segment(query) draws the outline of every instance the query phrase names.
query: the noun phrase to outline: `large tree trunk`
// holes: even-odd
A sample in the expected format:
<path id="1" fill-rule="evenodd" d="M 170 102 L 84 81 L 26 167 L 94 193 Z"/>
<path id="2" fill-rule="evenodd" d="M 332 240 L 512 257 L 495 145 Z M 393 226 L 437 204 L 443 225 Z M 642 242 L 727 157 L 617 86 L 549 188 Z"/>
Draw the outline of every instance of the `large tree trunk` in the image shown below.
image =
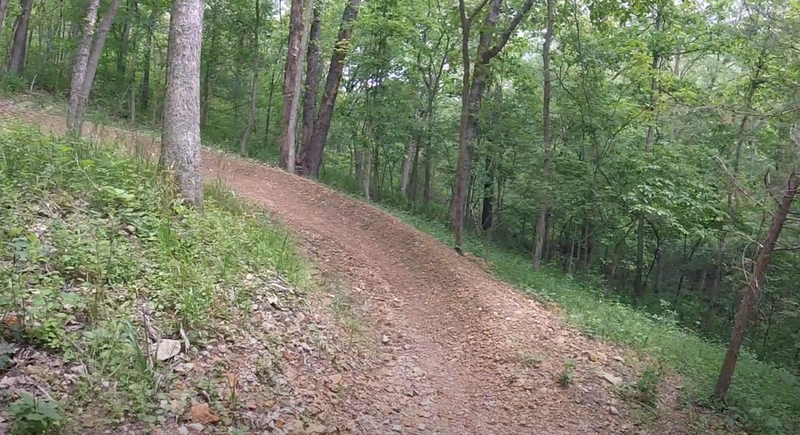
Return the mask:
<path id="1" fill-rule="evenodd" d="M 478 120 L 490 62 L 506 45 L 511 35 L 532 6 L 534 0 L 527 0 L 492 47 L 494 34 L 498 22 L 503 0 L 490 0 L 489 10 L 482 29 L 477 50 L 478 58 L 473 69 L 471 83 L 468 77 L 469 61 L 469 37 L 472 21 L 476 15 L 475 10 L 468 18 L 464 6 L 464 1 L 460 0 L 459 4 L 462 32 L 462 60 L 465 71 L 462 86 L 462 109 L 459 133 L 459 150 L 452 195 L 450 214 L 457 252 L 463 254 L 463 235 L 470 176 L 478 134 Z"/>
<path id="2" fill-rule="evenodd" d="M 32 11 L 34 0 L 21 0 L 21 6 L 22 10 L 15 23 L 14 29 L 14 33 L 5 67 L 5 72 L 16 75 L 22 75 L 24 71 L 28 37 L 28 29 Z"/>
<path id="3" fill-rule="evenodd" d="M 349 43 L 353 30 L 353 23 L 356 19 L 362 0 L 350 0 L 344 10 L 342 19 L 334 51 L 332 55 L 324 92 L 316 121 L 312 138 L 308 147 L 304 149 L 300 157 L 299 162 L 302 166 L 303 175 L 310 178 L 317 178 L 321 164 L 336 101 L 346 59 L 348 53 Z"/>
<path id="4" fill-rule="evenodd" d="M 77 50 L 75 59 L 73 62 L 73 70 L 71 80 L 70 95 L 67 118 L 67 127 L 69 134 L 77 137 L 81 135 L 81 126 L 76 122 L 75 115 L 80 109 L 80 94 L 86 73 L 91 45 L 95 31 L 97 15 L 100 0 L 90 0 L 87 10 L 83 38 Z"/>
<path id="5" fill-rule="evenodd" d="M 307 18 L 303 16 L 304 7 L 303 0 L 292 0 L 290 20 L 290 30 L 285 70 L 283 91 L 284 97 L 282 131 L 282 148 L 280 162 L 280 167 L 291 173 L 295 173 L 296 149 L 296 129 L 301 79 L 301 65 L 303 64 L 304 50 L 303 44 L 308 42 L 304 28 L 310 27 L 305 23 L 310 23 L 310 16 L 309 12 L 313 7 L 312 0 L 309 0 L 305 7 Z"/>
<path id="6" fill-rule="evenodd" d="M 549 203 L 549 197 L 547 184 L 549 179 L 550 165 L 550 156 L 552 141 L 550 112 L 551 88 L 550 53 L 550 49 L 553 36 L 554 8 L 554 0 L 547 0 L 547 20 L 545 38 L 542 51 L 543 65 L 543 110 L 542 114 L 543 142 L 542 189 L 539 214 L 536 226 L 536 241 L 532 263 L 533 270 L 538 270 L 541 266 L 542 254 L 544 249 L 546 225 Z"/>
<path id="7" fill-rule="evenodd" d="M 309 36 L 309 41 L 307 49 L 307 64 L 303 102 L 303 111 L 301 143 L 301 151 L 309 146 L 313 135 L 317 109 L 317 87 L 319 78 L 321 54 L 319 45 L 321 36 L 321 6 L 318 4 L 313 7 L 313 16 Z"/>
<path id="8" fill-rule="evenodd" d="M 247 125 L 244 131 L 240 146 L 240 152 L 243 156 L 247 154 L 247 144 L 252 131 L 255 126 L 255 120 L 257 112 L 258 93 L 259 81 L 259 45 L 260 5 L 260 0 L 255 0 L 255 9 L 256 13 L 254 29 L 254 45 L 253 78 L 251 96 L 251 105 Z M 206 90 L 207 92 L 207 83 Z"/>
<path id="9" fill-rule="evenodd" d="M 200 170 L 201 161 L 200 148 L 200 67 L 204 0 L 175 0 L 170 15 L 167 79 L 160 163 L 161 168 L 173 171 L 181 194 L 185 200 L 199 210 L 203 208 L 203 188 Z"/>
<path id="10" fill-rule="evenodd" d="M 725 358 L 723 362 L 714 392 L 715 396 L 721 400 L 725 399 L 734 373 L 742 343 L 745 337 L 747 325 L 753 309 L 758 302 L 761 292 L 761 285 L 764 279 L 765 273 L 770 263 L 772 253 L 779 237 L 797 191 L 799 182 L 796 173 L 792 172 L 787 181 L 785 189 L 777 210 L 773 217 L 771 226 L 763 243 L 760 252 L 757 257 L 744 298 L 740 304 L 736 315 L 730 343 Z"/>
<path id="11" fill-rule="evenodd" d="M 83 79 L 77 89 L 71 88 L 70 93 L 70 104 L 67 116 L 67 123 L 70 134 L 77 136 L 81 136 L 82 126 L 87 106 L 88 100 L 99 63 L 100 55 L 104 46 L 107 36 L 117 12 L 121 0 L 113 0 L 101 23 L 100 29 L 93 41 L 92 47 L 85 65 Z M 82 53 L 79 59 L 83 61 Z M 76 69 L 79 67 L 76 62 Z M 96 16 L 96 8 L 94 12 Z M 72 97 L 76 94 L 76 98 Z"/>

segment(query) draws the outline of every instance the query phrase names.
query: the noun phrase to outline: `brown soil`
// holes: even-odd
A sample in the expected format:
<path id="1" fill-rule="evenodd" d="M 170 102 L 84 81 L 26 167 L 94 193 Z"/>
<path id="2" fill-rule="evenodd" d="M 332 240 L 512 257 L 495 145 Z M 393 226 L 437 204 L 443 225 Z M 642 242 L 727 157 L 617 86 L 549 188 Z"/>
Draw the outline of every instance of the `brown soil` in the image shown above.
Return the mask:
<path id="1" fill-rule="evenodd" d="M 441 434 L 598 434 L 644 433 L 674 434 L 693 433 L 687 426 L 687 416 L 675 410 L 675 388 L 663 387 L 661 411 L 652 415 L 630 400 L 622 400 L 609 379 L 621 378 L 622 384 L 635 382 L 638 369 L 623 349 L 586 338 L 536 302 L 499 281 L 448 247 L 379 209 L 340 194 L 321 185 L 268 166 L 203 149 L 203 175 L 206 181 L 220 180 L 234 192 L 260 206 L 285 223 L 323 272 L 336 278 L 366 322 L 366 338 L 373 341 L 379 351 L 367 357 L 375 363 L 345 374 L 341 382 L 347 392 L 327 423 L 343 432 L 367 434 L 398 433 Z M 55 132 L 63 132 L 63 118 L 18 104 L 0 100 L 0 116 L 21 119 Z M 130 144 L 148 136 L 110 127 L 87 126 L 87 133 Z M 574 380 L 565 388 L 558 383 L 568 357 L 575 360 Z M 640 415 L 651 415 L 649 424 L 642 425 Z"/>

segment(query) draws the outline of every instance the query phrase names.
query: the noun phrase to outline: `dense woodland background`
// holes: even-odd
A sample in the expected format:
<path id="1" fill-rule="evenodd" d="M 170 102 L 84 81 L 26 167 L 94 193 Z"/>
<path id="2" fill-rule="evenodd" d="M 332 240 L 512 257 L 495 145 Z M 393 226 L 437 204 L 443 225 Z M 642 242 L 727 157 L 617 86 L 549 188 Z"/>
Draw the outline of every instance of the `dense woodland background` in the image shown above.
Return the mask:
<path id="1" fill-rule="evenodd" d="M 390 203 L 445 224 L 451 221 L 454 178 L 465 177 L 465 226 L 470 236 L 530 254 L 535 267 L 539 260 L 605 286 L 607 296 L 677 321 L 709 339 L 728 343 L 737 307 L 750 281 L 757 253 L 796 161 L 800 144 L 800 5 L 789 1 L 695 1 L 635 0 L 628 2 L 573 0 L 464 2 L 425 0 L 317 0 L 305 18 L 311 22 L 307 52 L 296 52 L 306 42 L 289 39 L 291 4 L 286 0 L 209 0 L 204 7 L 200 80 L 201 124 L 204 140 L 256 158 L 278 160 L 284 132 L 286 49 L 292 47 L 303 63 L 294 80 L 302 80 L 295 143 L 299 144 L 298 168 L 305 176 L 317 174 L 306 156 L 330 94 L 325 89 L 331 73 L 341 73 L 328 136 L 321 138 L 325 153 L 317 178 L 375 201 Z M 139 126 L 160 127 L 165 94 L 170 2 L 155 0 L 104 0 L 99 3 L 98 33 L 108 21 L 108 31 L 89 98 L 91 109 Z M 6 15 L 0 33 L 6 91 L 39 90 L 68 97 L 76 50 L 82 38 L 89 0 L 2 0 Z M 759 303 L 751 315 L 745 349 L 762 359 L 800 373 L 800 224 L 792 208 L 762 285 Z M 465 120 L 474 115 L 474 140 L 464 139 Z"/>

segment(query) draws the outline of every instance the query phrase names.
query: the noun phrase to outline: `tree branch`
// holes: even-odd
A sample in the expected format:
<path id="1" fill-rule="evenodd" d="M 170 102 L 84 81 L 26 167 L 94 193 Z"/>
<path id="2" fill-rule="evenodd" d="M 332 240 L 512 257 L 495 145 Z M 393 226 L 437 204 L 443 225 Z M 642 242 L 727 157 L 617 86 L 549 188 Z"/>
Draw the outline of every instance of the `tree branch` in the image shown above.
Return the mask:
<path id="1" fill-rule="evenodd" d="M 533 0 L 527 0 L 520 11 L 518 11 L 507 28 L 502 34 L 498 42 L 493 47 L 482 54 L 482 61 L 487 62 L 496 56 L 505 46 L 513 33 L 521 22 L 524 17 L 530 10 L 533 4 Z"/>
<path id="2" fill-rule="evenodd" d="M 470 27 L 478 15 L 488 3 L 491 0 L 483 0 L 470 14 L 466 21 L 467 26 Z"/>

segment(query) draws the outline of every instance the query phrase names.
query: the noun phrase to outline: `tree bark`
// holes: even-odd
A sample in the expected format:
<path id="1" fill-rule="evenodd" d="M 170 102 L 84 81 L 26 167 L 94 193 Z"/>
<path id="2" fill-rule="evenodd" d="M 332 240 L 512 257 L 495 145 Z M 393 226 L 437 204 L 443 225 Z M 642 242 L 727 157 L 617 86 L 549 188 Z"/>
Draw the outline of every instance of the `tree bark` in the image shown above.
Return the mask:
<path id="1" fill-rule="evenodd" d="M 532 263 L 533 270 L 540 270 L 545 241 L 546 221 L 549 205 L 548 184 L 550 168 L 550 156 L 552 145 L 550 110 L 550 102 L 552 94 L 550 63 L 550 49 L 553 37 L 554 5 L 555 0 L 547 0 L 547 20 L 545 38 L 542 51 L 543 67 L 543 110 L 542 115 L 543 137 L 542 191 L 540 208 L 536 226 L 536 243 Z"/>
<path id="2" fill-rule="evenodd" d="M 345 63 L 349 50 L 349 42 L 352 36 L 353 24 L 357 17 L 362 0 L 350 0 L 344 10 L 337 40 L 330 64 L 324 92 L 317 117 L 311 141 L 308 147 L 304 149 L 299 159 L 303 175 L 310 178 L 317 178 L 319 172 L 336 101 Z"/>
<path id="3" fill-rule="evenodd" d="M 408 199 L 407 190 L 411 172 L 411 168 L 418 145 L 412 136 L 410 137 L 405 153 L 405 158 L 404 158 L 401 170 L 401 184 L 400 189 L 401 195 L 404 199 Z"/>
<path id="4" fill-rule="evenodd" d="M 304 5 L 303 0 L 292 0 L 290 15 L 290 30 L 285 68 L 283 89 L 284 97 L 282 129 L 282 148 L 279 166 L 290 173 L 295 173 L 296 149 L 296 129 L 301 79 L 302 75 L 301 68 L 305 51 L 303 44 L 307 39 L 304 29 L 309 27 L 310 19 L 309 11 L 313 8 L 312 0 L 308 0 L 308 4 Z M 304 6 L 307 16 L 304 20 Z"/>
<path id="5" fill-rule="evenodd" d="M 798 189 L 799 182 L 796 173 L 792 172 L 789 176 L 783 195 L 776 212 L 773 217 L 771 226 L 758 254 L 748 286 L 743 300 L 740 304 L 736 315 L 730 343 L 725 358 L 723 362 L 714 392 L 715 396 L 723 401 L 727 395 L 738 359 L 741 346 L 745 337 L 747 325 L 753 309 L 757 305 L 761 292 L 761 285 L 770 262 L 772 253 L 782 230 L 790 208 Z"/>
<path id="6" fill-rule="evenodd" d="M 173 171 L 180 193 L 186 201 L 200 211 L 203 206 L 203 188 L 200 170 L 201 161 L 200 148 L 200 73 L 203 15 L 204 4 L 203 0 L 175 0 L 170 15 L 167 78 L 161 153 L 159 167 Z"/>
<path id="7" fill-rule="evenodd" d="M 8 0 L 0 0 L 0 35 L 2 35 L 3 24 L 7 7 L 8 3 Z"/>
<path id="8" fill-rule="evenodd" d="M 75 114 L 80 110 L 80 96 L 81 90 L 86 74 L 92 41 L 94 36 L 97 16 L 100 0 L 90 0 L 88 7 L 87 6 L 86 22 L 84 27 L 83 38 L 76 52 L 76 56 L 73 62 L 73 68 L 71 80 L 70 93 L 67 120 L 67 127 L 69 134 L 77 137 L 81 135 L 81 127 L 76 122 Z"/>
<path id="9" fill-rule="evenodd" d="M 153 37 L 156 24 L 156 20 L 160 12 L 155 4 L 151 9 L 151 13 L 148 20 L 148 31 L 146 41 L 146 45 L 143 72 L 141 84 L 141 94 L 140 98 L 143 111 L 147 111 L 149 103 L 150 81 L 150 75 Z"/>
<path id="10" fill-rule="evenodd" d="M 22 10 L 15 23 L 14 30 L 14 35 L 11 44 L 5 67 L 5 73 L 21 76 L 24 70 L 27 47 L 28 33 L 28 29 L 32 11 L 34 0 L 21 0 L 21 6 Z"/>
<path id="11" fill-rule="evenodd" d="M 309 41 L 307 49 L 307 64 L 303 102 L 303 113 L 301 142 L 301 151 L 309 146 L 313 135 L 316 120 L 317 102 L 317 89 L 319 78 L 321 54 L 319 45 L 321 36 L 321 6 L 318 4 L 313 7 L 313 15 L 309 35 Z"/>
<path id="12" fill-rule="evenodd" d="M 255 0 L 255 13 L 256 13 L 254 29 L 254 50 L 253 73 L 253 78 L 251 96 L 251 105 L 248 120 L 240 145 L 240 152 L 243 156 L 247 154 L 247 144 L 250 136 L 255 126 L 255 120 L 257 112 L 258 93 L 259 81 L 259 45 L 260 11 L 260 0 Z M 206 82 L 206 93 L 208 86 Z"/>
<path id="13" fill-rule="evenodd" d="M 483 198 L 481 214 L 481 228 L 485 231 L 490 231 L 493 225 L 494 209 L 494 164 L 491 156 L 487 155 L 485 158 L 485 178 L 483 188 Z"/>
<path id="14" fill-rule="evenodd" d="M 276 82 L 275 75 L 277 69 L 274 65 L 271 69 L 271 74 L 270 83 L 267 106 L 267 111 L 265 123 L 265 132 L 264 136 L 265 146 L 268 146 L 270 142 L 270 128 L 272 120 L 273 99 L 275 86 Z"/>
<path id="15" fill-rule="evenodd" d="M 77 89 L 71 87 L 70 94 L 70 103 L 67 118 L 67 123 L 70 134 L 77 137 L 81 135 L 83 122 L 88 102 L 88 98 L 92 88 L 94 79 L 98 66 L 101 54 L 109 31 L 116 15 L 121 0 L 113 0 L 108 10 L 102 20 L 100 28 L 95 37 L 85 31 L 85 36 L 88 35 L 92 43 L 91 50 L 87 58 L 84 58 L 81 52 L 77 61 L 86 61 L 85 66 L 83 66 L 83 73 L 82 81 L 77 83 L 73 81 L 73 85 L 78 85 Z M 81 51 L 84 49 L 83 45 L 85 41 L 82 41 Z M 97 9 L 95 7 L 94 12 L 96 18 Z M 76 62 L 75 69 L 80 67 Z"/>
<path id="16" fill-rule="evenodd" d="M 453 186 L 450 213 L 456 251 L 463 255 L 463 237 L 468 188 L 477 139 L 479 113 L 491 61 L 505 47 L 510 37 L 533 4 L 533 0 L 527 0 L 520 11 L 513 18 L 496 43 L 492 46 L 495 32 L 499 18 L 503 0 L 490 0 L 488 13 L 482 27 L 477 50 L 478 58 L 473 68 L 471 82 L 469 78 L 469 39 L 472 23 L 477 14 L 487 2 L 485 0 L 468 18 L 463 0 L 459 0 L 462 32 L 462 60 L 464 71 L 462 86 L 462 107 L 459 134 L 459 151 Z"/>
<path id="17" fill-rule="evenodd" d="M 136 73 L 137 51 L 137 39 L 134 37 L 132 44 L 132 52 L 130 66 L 129 93 L 129 118 L 130 126 L 133 127 L 136 125 Z"/>

